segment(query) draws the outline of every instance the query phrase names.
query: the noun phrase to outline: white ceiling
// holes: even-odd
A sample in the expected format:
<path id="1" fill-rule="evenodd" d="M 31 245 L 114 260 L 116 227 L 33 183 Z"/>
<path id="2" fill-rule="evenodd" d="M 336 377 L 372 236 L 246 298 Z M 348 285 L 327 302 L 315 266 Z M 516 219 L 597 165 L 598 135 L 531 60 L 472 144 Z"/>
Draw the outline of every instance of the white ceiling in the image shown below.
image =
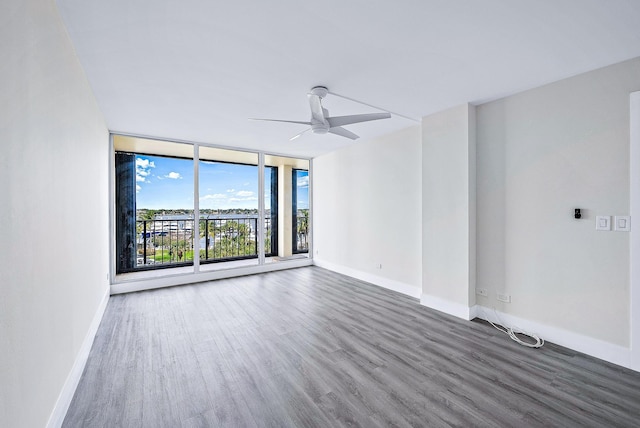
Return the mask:
<path id="1" fill-rule="evenodd" d="M 338 136 L 307 134 L 291 142 L 289 138 L 306 128 L 301 125 L 248 121 L 249 116 L 308 121 L 310 114 L 306 94 L 312 86 L 324 85 L 334 92 L 415 119 L 465 102 L 480 103 L 621 61 L 640 56 L 640 0 L 404 0 L 392 1 L 346 0 L 306 1 L 296 0 L 248 1 L 182 0 L 111 0 L 107 1 L 57 0 L 58 6 L 108 126 L 113 131 L 268 151 L 295 156 L 313 157 L 354 143 Z M 396 116 L 390 119 L 347 126 L 364 140 L 415 124 L 411 120 Z M 334 115 L 374 112 L 378 110 L 328 95 L 323 104 Z"/>

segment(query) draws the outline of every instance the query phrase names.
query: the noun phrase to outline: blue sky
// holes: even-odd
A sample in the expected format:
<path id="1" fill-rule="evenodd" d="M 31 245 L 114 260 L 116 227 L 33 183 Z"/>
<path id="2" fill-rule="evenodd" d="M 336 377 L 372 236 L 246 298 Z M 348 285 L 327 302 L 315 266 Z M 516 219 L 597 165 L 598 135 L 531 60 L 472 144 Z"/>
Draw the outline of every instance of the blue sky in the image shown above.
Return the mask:
<path id="1" fill-rule="evenodd" d="M 309 209 L 308 196 L 308 183 L 309 185 L 308 171 L 298 171 L 298 175 L 297 184 L 298 188 L 297 201 L 297 205 L 298 209 Z"/>
<path id="2" fill-rule="evenodd" d="M 193 209 L 193 160 L 143 155 L 136 155 L 136 185 L 137 195 L 136 202 L 137 208 L 158 209 Z M 201 161 L 199 166 L 200 178 L 200 209 L 222 209 L 239 208 L 258 209 L 257 166 L 251 166 Z M 308 176 L 299 178 L 298 208 L 308 208 Z M 270 189 L 269 174 L 266 174 L 266 189 Z M 270 201 L 266 196 L 265 203 L 268 210 Z"/>

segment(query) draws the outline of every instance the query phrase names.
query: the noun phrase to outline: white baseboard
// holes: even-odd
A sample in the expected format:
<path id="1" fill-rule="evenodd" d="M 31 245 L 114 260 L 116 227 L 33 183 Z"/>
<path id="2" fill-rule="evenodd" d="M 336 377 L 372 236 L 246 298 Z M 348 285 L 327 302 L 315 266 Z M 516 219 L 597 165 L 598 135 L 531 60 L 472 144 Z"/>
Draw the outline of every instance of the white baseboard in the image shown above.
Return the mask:
<path id="1" fill-rule="evenodd" d="M 87 362 L 90 351 L 99 326 L 104 314 L 110 295 L 108 290 L 100 303 L 81 346 L 71 370 L 59 395 L 56 403 L 47 423 L 47 428 L 57 428 L 61 427 L 76 390 Z"/>
<path id="2" fill-rule="evenodd" d="M 210 271 L 163 276 L 164 277 L 152 277 L 145 279 L 133 280 L 116 282 L 111 285 L 111 295 L 141 291 L 174 286 L 189 284 L 256 274 L 307 266 L 314 264 L 310 258 L 302 258 L 261 265 L 257 265 Z"/>
<path id="3" fill-rule="evenodd" d="M 471 308 L 461 304 L 426 294 L 422 294 L 420 298 L 420 304 L 430 308 L 468 321 L 471 320 L 477 316 L 475 306 Z"/>
<path id="4" fill-rule="evenodd" d="M 574 350 L 633 370 L 638 370 L 632 366 L 630 347 L 628 348 L 576 333 L 559 328 L 496 311 L 501 320 L 498 320 L 493 309 L 488 308 L 478 305 L 474 306 L 477 317 L 484 320 L 489 320 L 495 323 L 499 323 L 501 321 L 511 327 L 516 327 L 524 331 L 536 334 L 545 340 Z"/>
<path id="5" fill-rule="evenodd" d="M 320 260 L 314 257 L 313 261 L 316 266 L 323 268 L 363 281 L 397 292 L 401 293 L 414 298 L 420 298 L 421 292 L 420 287 L 412 286 L 408 284 L 383 277 L 359 270 L 332 263 Z"/>

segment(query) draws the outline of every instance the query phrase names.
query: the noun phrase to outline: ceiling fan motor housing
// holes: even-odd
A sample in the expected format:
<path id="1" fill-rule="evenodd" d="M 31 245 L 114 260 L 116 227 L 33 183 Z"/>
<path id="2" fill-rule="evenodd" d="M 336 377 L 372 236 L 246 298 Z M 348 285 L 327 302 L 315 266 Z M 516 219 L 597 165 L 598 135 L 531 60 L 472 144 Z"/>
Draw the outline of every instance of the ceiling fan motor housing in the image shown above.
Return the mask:
<path id="1" fill-rule="evenodd" d="M 316 134 L 324 134 L 328 133 L 330 127 L 329 124 L 321 123 L 313 123 L 311 126 L 312 132 Z"/>
<path id="2" fill-rule="evenodd" d="M 313 87 L 310 92 L 313 95 L 315 95 L 321 98 L 324 98 L 328 93 L 328 88 L 327 88 L 323 86 L 315 86 L 317 87 Z"/>

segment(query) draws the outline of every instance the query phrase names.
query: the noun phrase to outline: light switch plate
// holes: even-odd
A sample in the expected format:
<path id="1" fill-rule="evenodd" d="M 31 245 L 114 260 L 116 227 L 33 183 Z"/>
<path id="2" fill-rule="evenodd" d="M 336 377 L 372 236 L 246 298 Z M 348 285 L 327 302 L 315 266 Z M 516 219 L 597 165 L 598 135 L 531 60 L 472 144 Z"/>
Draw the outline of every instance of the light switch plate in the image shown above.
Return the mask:
<path id="1" fill-rule="evenodd" d="M 596 216 L 596 230 L 603 231 L 610 231 L 611 229 L 611 216 Z"/>
<path id="2" fill-rule="evenodd" d="M 615 231 L 630 231 L 630 216 L 615 216 L 614 219 L 614 225 Z"/>

